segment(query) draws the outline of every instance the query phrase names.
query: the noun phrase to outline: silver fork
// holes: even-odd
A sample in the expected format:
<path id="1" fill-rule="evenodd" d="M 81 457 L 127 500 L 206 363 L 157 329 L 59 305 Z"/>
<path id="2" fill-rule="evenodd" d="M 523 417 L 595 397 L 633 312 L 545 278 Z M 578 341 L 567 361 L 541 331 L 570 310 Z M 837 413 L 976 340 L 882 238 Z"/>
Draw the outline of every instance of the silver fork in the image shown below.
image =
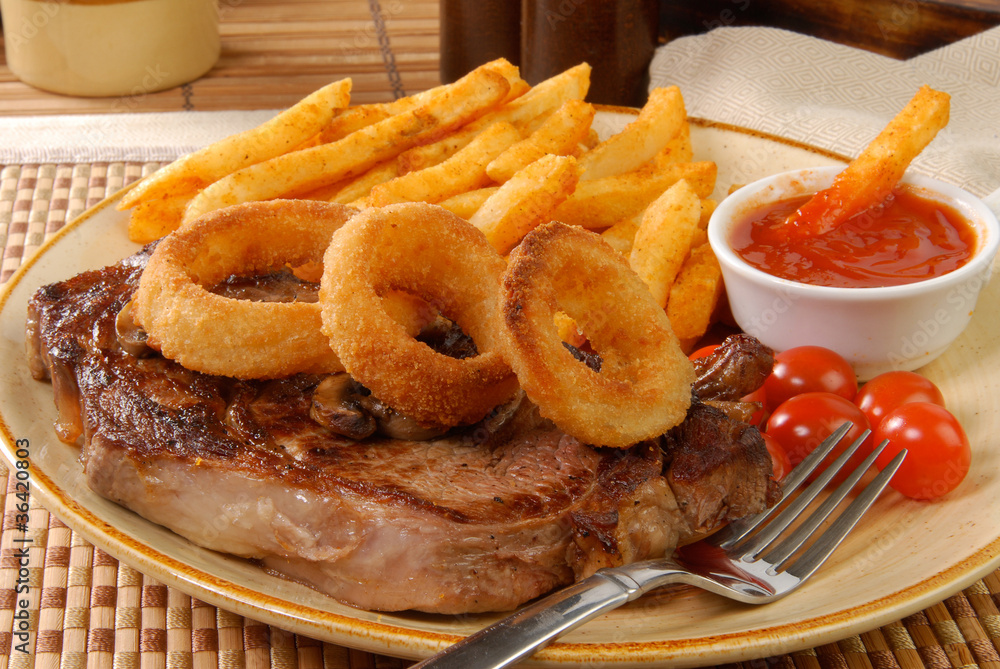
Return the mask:
<path id="1" fill-rule="evenodd" d="M 852 428 L 848 422 L 833 433 L 789 474 L 782 486 L 782 502 L 759 514 L 734 522 L 707 538 L 679 549 L 671 557 L 600 570 L 588 578 L 544 598 L 514 614 L 475 633 L 410 669 L 497 669 L 510 666 L 586 622 L 663 585 L 681 583 L 696 586 L 745 603 L 758 604 L 768 603 L 789 594 L 809 578 L 828 558 L 881 493 L 907 454 L 901 451 L 823 531 L 817 531 L 850 492 L 888 443 L 883 442 L 797 526 L 796 522 L 870 434 L 866 431 L 805 489 L 797 497 L 790 497 Z M 816 535 L 810 546 L 803 546 Z"/>

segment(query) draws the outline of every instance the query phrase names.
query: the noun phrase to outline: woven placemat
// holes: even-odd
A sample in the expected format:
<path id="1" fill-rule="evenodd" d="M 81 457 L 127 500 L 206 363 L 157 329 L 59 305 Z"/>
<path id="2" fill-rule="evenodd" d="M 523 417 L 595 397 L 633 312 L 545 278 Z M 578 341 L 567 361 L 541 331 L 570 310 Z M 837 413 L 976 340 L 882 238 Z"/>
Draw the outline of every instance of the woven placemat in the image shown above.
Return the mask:
<path id="1" fill-rule="evenodd" d="M 128 97 L 82 98 L 51 94 L 23 84 L 8 70 L 0 47 L 0 114 L 48 114 L 124 112 L 243 110 L 284 108 L 331 81 L 346 77 L 353 79 L 352 102 L 363 103 L 389 100 L 438 85 L 438 0 L 219 0 L 222 52 L 216 65 L 204 76 L 190 83 L 161 92 L 145 92 Z M 8 26 L 6 39 L 14 39 L 18 30 L 32 31 L 32 27 Z M 6 36 L 0 31 L 0 46 Z"/>
<path id="2" fill-rule="evenodd" d="M 57 669 L 153 669 L 250 668 L 401 669 L 411 662 L 347 648 L 298 635 L 214 607 L 148 577 L 90 544 L 41 506 L 22 493 L 15 470 L 9 473 L 0 468 L 0 497 L 3 507 L 0 541 L 0 669 L 34 667 Z M 940 603 L 904 619 L 832 644 L 737 665 L 748 669 L 777 668 L 820 669 L 943 669 L 979 666 L 1000 669 L 1000 569 Z M 159 166 L 155 163 L 102 163 L 75 165 L 0 165 L 0 241 L 4 242 L 0 281 L 4 281 L 50 236 L 83 211 Z"/>

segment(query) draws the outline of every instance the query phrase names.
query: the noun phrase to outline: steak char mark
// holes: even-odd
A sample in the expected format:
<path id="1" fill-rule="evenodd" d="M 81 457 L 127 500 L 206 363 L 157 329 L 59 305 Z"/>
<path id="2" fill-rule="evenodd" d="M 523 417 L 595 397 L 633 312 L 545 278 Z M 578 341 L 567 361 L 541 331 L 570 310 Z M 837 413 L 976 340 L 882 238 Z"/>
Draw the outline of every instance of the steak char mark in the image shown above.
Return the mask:
<path id="1" fill-rule="evenodd" d="M 304 375 L 269 381 L 243 381 L 192 372 L 156 354 L 139 358 L 123 349 L 116 336 L 115 317 L 130 300 L 151 249 L 147 248 L 115 265 L 39 289 L 29 305 L 27 351 L 34 377 L 52 379 L 58 413 L 56 432 L 62 441 L 79 446 L 86 480 L 95 491 L 205 547 L 261 561 L 266 568 L 304 582 L 348 604 L 368 609 L 463 613 L 512 609 L 528 600 L 606 566 L 662 555 L 680 542 L 774 501 L 769 458 L 755 431 L 695 402 L 687 422 L 662 438 L 624 450 L 593 448 L 559 431 L 525 399 L 516 410 L 424 442 L 372 437 L 357 442 L 337 435 L 310 418 L 311 395 L 323 377 Z"/>

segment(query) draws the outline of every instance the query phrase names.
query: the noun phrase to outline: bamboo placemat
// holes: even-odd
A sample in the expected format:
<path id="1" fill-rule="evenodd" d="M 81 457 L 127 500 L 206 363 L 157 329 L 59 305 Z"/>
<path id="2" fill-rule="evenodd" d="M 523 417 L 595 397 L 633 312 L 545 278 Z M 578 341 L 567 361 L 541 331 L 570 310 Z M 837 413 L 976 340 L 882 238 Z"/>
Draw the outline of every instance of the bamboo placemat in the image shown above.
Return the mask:
<path id="1" fill-rule="evenodd" d="M 170 90 L 117 98 L 74 98 L 39 91 L 18 81 L 7 68 L 0 48 L 0 114 L 30 114 L 278 109 L 285 108 L 325 84 L 348 76 L 353 79 L 352 102 L 361 103 L 389 100 L 439 84 L 438 63 L 438 0 L 219 0 L 222 53 L 215 67 L 199 80 Z M 3 26 L 9 40 L 19 26 Z"/>
<path id="2" fill-rule="evenodd" d="M 15 473 L 0 469 L 0 498 L 2 505 L 2 533 L 0 537 L 0 669 L 35 667 L 58 669 L 266 669 L 400 669 L 410 662 L 346 648 L 287 632 L 212 606 L 147 577 L 90 544 L 33 500 L 26 503 L 19 495 Z M 813 649 L 735 665 L 749 669 L 901 669 L 1000 668 L 1000 573 L 999 569 L 972 586 L 923 611 L 874 630 Z M 2 283 L 50 236 L 81 212 L 159 166 L 155 163 L 0 165 L 0 238 L 4 247 L 0 279 Z"/>

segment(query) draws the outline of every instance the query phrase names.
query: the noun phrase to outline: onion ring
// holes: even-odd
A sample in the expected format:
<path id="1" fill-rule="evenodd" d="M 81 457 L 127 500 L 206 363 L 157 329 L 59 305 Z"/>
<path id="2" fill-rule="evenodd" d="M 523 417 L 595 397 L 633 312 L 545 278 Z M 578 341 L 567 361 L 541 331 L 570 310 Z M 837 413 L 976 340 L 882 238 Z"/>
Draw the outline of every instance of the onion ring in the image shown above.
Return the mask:
<path id="1" fill-rule="evenodd" d="M 690 404 L 694 373 L 692 364 L 684 354 L 663 310 L 656 304 L 645 284 L 630 268 L 622 256 L 593 232 L 553 221 L 531 231 L 511 254 L 502 284 L 500 330 L 505 340 L 506 355 L 526 394 L 539 407 L 540 413 L 573 437 L 594 445 L 621 448 L 656 437 L 683 420 Z M 602 360 L 600 374 L 576 360 L 560 339 L 555 318 L 560 310 L 574 319 Z"/>
<path id="2" fill-rule="evenodd" d="M 475 423 L 517 391 L 517 379 L 502 356 L 495 326 L 499 286 L 505 263 L 478 229 L 445 209 L 425 203 L 404 203 L 367 209 L 353 218 L 335 235 L 326 254 L 320 292 L 324 332 L 348 372 L 382 402 L 419 423 L 451 426 Z M 460 326 L 474 341 L 479 355 L 457 359 L 436 352 L 414 338 L 386 313 L 378 298 L 392 290 L 405 290 L 423 299 Z"/>
<path id="3" fill-rule="evenodd" d="M 322 373 L 344 371 L 322 330 L 319 303 L 297 302 L 259 302 L 228 298 L 213 293 L 208 289 L 234 274 L 252 275 L 321 260 L 332 236 L 356 211 L 341 205 L 305 200 L 276 200 L 239 205 L 209 213 L 160 240 L 143 271 L 135 298 L 134 319 L 147 332 L 149 345 L 187 368 L 205 373 L 242 378 L 278 378 L 301 372 Z"/>

